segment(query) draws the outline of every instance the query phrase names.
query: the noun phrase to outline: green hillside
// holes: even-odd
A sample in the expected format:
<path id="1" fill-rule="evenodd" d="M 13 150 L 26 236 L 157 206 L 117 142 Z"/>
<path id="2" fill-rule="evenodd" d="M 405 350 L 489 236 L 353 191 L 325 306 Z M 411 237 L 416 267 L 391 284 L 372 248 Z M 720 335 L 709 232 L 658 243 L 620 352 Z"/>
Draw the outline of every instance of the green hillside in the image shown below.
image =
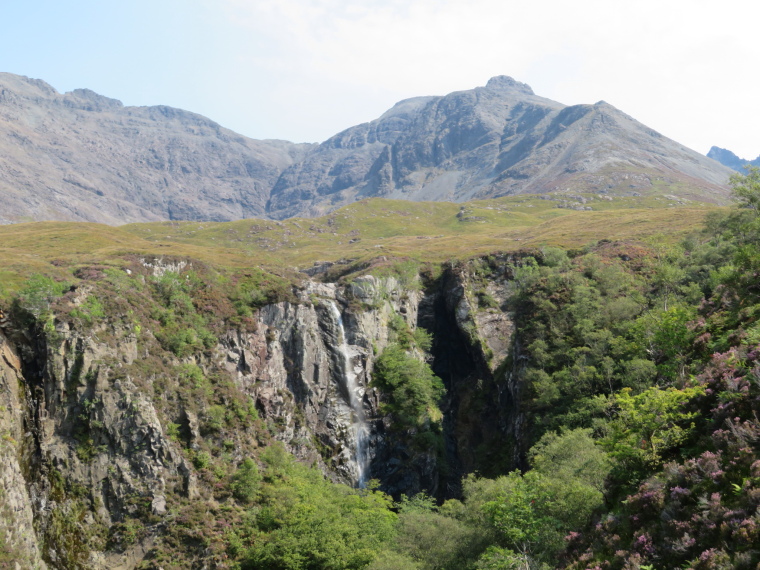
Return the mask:
<path id="1" fill-rule="evenodd" d="M 716 206 L 661 196 L 606 199 L 598 195 L 573 196 L 552 195 L 510 197 L 464 204 L 411 202 L 370 199 L 342 208 L 324 217 L 313 219 L 296 218 L 281 222 L 255 219 L 221 223 L 205 222 L 168 222 L 128 225 L 117 227 L 88 223 L 44 222 L 0 226 L 0 294 L 7 295 L 17 287 L 23 277 L 35 272 L 63 274 L 65 267 L 94 263 L 119 265 L 127 255 L 187 257 L 232 270 L 256 265 L 281 274 L 292 274 L 294 269 L 308 268 L 318 261 L 350 260 L 361 263 L 383 256 L 391 258 L 404 257 L 433 263 L 499 251 L 510 251 L 547 245 L 576 248 L 600 239 L 637 240 L 656 234 L 675 240 L 701 225 L 707 212 L 715 210 Z M 574 206 L 588 210 L 576 210 L 559 206 Z"/>
<path id="2" fill-rule="evenodd" d="M 57 428 L 35 431 L 49 443 L 26 442 L 21 426 L 4 428 L 0 449 L 8 458 L 34 457 L 28 477 L 57 501 L 37 518 L 44 559 L 53 568 L 91 568 L 90 555 L 136 557 L 130 568 L 146 570 L 197 568 L 305 570 L 724 569 L 755 569 L 760 561 L 760 299 L 757 288 L 760 259 L 757 177 L 736 189 L 742 208 L 719 208 L 658 197 L 574 197 L 567 202 L 527 196 L 461 204 L 364 200 L 319 219 L 217 223 L 171 222 L 111 227 L 97 224 L 39 223 L 0 227 L 4 323 L 0 381 L 46 398 Z M 376 446 L 368 485 L 344 475 L 360 449 L 341 443 L 354 426 L 327 412 L 347 395 L 323 391 L 348 380 L 350 370 L 366 370 L 364 407 Z M 7 545 L 0 541 L 0 568 L 28 554 L 9 517 Z M 153 465 L 155 449 L 160 450 L 168 484 L 159 497 L 140 470 Z M 0 417 L 34 417 L 34 400 L 9 396 Z M 300 269 L 335 261 L 337 268 L 315 278 L 340 284 L 308 283 Z M 118 480 L 123 469 L 132 485 L 109 494 Z M 400 279 L 377 279 L 394 271 Z"/>

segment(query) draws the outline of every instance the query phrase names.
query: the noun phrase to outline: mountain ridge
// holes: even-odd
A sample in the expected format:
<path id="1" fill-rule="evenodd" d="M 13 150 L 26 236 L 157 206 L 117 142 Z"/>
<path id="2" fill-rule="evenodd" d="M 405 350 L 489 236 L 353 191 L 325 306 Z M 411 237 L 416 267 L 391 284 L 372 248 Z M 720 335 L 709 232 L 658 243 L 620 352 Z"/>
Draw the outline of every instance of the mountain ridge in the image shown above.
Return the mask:
<path id="1" fill-rule="evenodd" d="M 62 95 L 45 82 L 8 74 L 0 74 L 0 133 L 5 143 L 0 150 L 0 192 L 4 197 L 5 207 L 0 216 L 1 223 L 29 220 L 60 220 L 95 221 L 113 224 L 170 219 L 226 220 L 263 215 L 269 188 L 280 172 L 310 146 L 281 141 L 255 141 L 227 129 L 202 115 L 166 106 L 144 107 L 126 107 L 121 102 L 82 88 Z"/>
<path id="2" fill-rule="evenodd" d="M 491 78 L 486 85 L 441 96 L 420 96 L 400 101 L 377 119 L 346 129 L 320 144 L 299 144 L 277 140 L 255 140 L 238 134 L 201 115 L 167 106 L 132 107 L 84 88 L 61 94 L 43 81 L 2 73 L 0 77 L 0 142 L 0 191 L 7 207 L 0 214 L 0 224 L 34 220 L 80 220 L 114 224 L 167 220 L 223 221 L 255 217 L 281 219 L 296 216 L 319 216 L 362 198 L 375 197 L 421 201 L 464 201 L 528 193 L 596 192 L 623 196 L 664 190 L 688 199 L 722 203 L 729 197 L 725 184 L 731 171 L 648 128 L 607 103 L 568 106 L 536 95 L 529 86 L 504 75 Z"/>
<path id="3" fill-rule="evenodd" d="M 723 186 L 730 172 L 635 120 L 602 100 L 594 105 L 568 106 L 534 95 L 530 88 L 507 77 L 496 77 L 482 87 L 430 99 L 406 116 L 406 128 L 392 140 L 382 140 L 372 135 L 385 125 L 383 118 L 345 130 L 321 145 L 302 161 L 286 170 L 275 185 L 268 206 L 270 216 L 280 219 L 296 215 L 322 214 L 337 206 L 365 197 L 378 196 L 394 199 L 463 201 L 526 193 L 544 193 L 562 191 L 611 191 L 620 195 L 664 185 L 684 185 L 691 188 L 690 196 L 715 201 L 727 196 Z M 364 136 L 365 144 L 356 145 Z"/>
<path id="4" fill-rule="evenodd" d="M 743 173 L 745 165 L 756 166 L 760 166 L 760 156 L 753 160 L 748 160 L 740 158 L 734 153 L 732 151 L 715 146 L 713 146 L 708 153 L 707 156 L 734 170 Z"/>

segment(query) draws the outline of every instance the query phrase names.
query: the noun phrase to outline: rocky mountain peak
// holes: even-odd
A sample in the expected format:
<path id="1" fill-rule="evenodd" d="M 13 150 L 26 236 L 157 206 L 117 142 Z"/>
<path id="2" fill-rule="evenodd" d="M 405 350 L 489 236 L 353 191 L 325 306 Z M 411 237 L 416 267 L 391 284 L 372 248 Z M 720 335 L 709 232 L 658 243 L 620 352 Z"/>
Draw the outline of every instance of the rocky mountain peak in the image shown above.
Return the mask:
<path id="1" fill-rule="evenodd" d="M 34 95 L 38 96 L 40 95 L 51 96 L 56 94 L 57 92 L 53 87 L 44 81 L 39 79 L 35 79 L 10 73 L 0 72 L 0 90 L 7 90 L 28 96 Z"/>
<path id="2" fill-rule="evenodd" d="M 464 201 L 519 194 L 567 191 L 627 195 L 655 189 L 663 183 L 690 187 L 689 196 L 718 203 L 726 198 L 729 170 L 663 136 L 604 101 L 569 106 L 535 95 L 531 87 L 508 76 L 491 77 L 486 86 L 436 97 L 404 101 L 381 117 L 382 129 L 377 121 L 349 130 L 319 147 L 300 163 L 285 170 L 274 187 L 266 210 L 272 218 L 323 214 L 359 199 L 375 196 L 416 201 Z"/>
<path id="3" fill-rule="evenodd" d="M 500 75 L 499 76 L 495 76 L 489 79 L 485 87 L 492 90 L 506 90 L 517 91 L 529 95 L 536 95 L 529 85 L 517 81 L 510 76 Z"/>
<path id="4" fill-rule="evenodd" d="M 65 94 L 65 101 L 69 104 L 87 110 L 96 111 L 103 111 L 109 109 L 118 109 L 124 107 L 121 101 L 101 95 L 89 89 L 76 89 Z"/>
<path id="5" fill-rule="evenodd" d="M 713 145 L 707 155 L 708 157 L 728 167 L 740 172 L 744 172 L 745 165 L 760 166 L 760 155 L 754 160 L 748 160 L 740 158 L 732 151 L 715 146 Z"/>

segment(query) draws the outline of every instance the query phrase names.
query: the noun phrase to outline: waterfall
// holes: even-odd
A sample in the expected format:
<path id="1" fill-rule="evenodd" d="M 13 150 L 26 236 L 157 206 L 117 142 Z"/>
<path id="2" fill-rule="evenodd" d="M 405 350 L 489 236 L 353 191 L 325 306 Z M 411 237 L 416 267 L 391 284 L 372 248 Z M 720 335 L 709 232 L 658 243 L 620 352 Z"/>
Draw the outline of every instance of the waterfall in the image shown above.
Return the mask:
<path id="1" fill-rule="evenodd" d="M 356 445 L 354 460 L 357 471 L 357 485 L 362 488 L 366 486 L 370 460 L 368 447 L 369 437 L 369 429 L 364 414 L 362 403 L 362 390 L 357 382 L 357 378 L 352 361 L 352 356 L 346 338 L 345 330 L 341 314 L 336 304 L 330 300 L 329 305 L 331 313 L 336 322 L 338 329 L 338 345 L 337 349 L 340 356 L 340 370 L 352 415 L 351 422 L 351 428 Z"/>

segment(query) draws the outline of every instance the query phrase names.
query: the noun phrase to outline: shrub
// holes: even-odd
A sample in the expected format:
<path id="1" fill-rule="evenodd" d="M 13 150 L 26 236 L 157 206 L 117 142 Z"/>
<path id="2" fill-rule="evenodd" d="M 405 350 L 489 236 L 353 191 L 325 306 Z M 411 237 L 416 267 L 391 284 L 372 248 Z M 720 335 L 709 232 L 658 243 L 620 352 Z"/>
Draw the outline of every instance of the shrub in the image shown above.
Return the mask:
<path id="1" fill-rule="evenodd" d="M 250 504 L 256 499 L 261 481 L 261 477 L 255 463 L 251 458 L 246 458 L 233 476 L 231 486 L 233 496 L 239 501 L 245 504 Z"/>
<path id="2" fill-rule="evenodd" d="M 195 454 L 193 458 L 193 463 L 196 469 L 205 469 L 209 467 L 211 463 L 211 457 L 206 451 L 202 451 Z"/>
<path id="3" fill-rule="evenodd" d="M 400 425 L 407 427 L 421 427 L 431 422 L 438 423 L 442 417 L 438 404 L 445 391 L 441 380 L 434 375 L 429 365 L 412 357 L 397 344 L 391 344 L 382 353 L 376 362 L 372 380 L 372 384 L 380 389 L 386 397 L 383 406 L 385 412 L 394 414 Z"/>

